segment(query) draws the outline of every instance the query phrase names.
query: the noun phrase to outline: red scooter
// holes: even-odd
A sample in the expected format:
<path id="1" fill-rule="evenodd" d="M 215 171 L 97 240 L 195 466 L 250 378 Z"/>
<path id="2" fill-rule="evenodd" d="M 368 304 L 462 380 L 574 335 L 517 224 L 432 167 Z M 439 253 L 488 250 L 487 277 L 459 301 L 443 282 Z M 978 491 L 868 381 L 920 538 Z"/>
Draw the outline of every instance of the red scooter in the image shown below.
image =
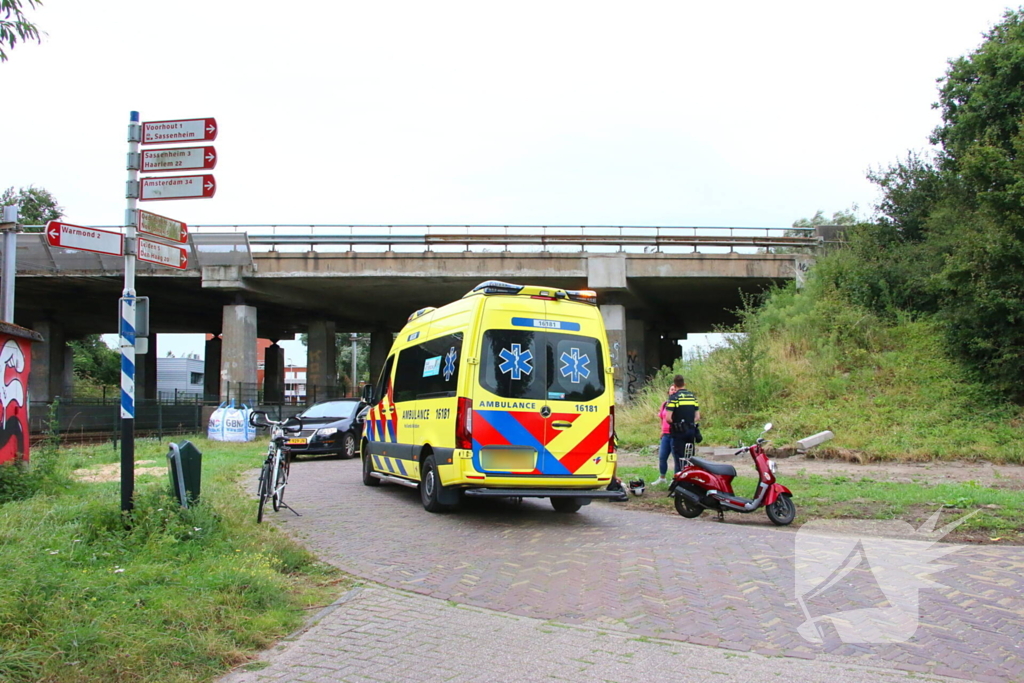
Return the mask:
<path id="1" fill-rule="evenodd" d="M 752 499 L 736 496 L 732 488 L 732 481 L 737 473 L 733 465 L 709 462 L 696 457 L 689 452 L 682 459 L 682 469 L 675 474 L 668 490 L 668 495 L 673 496 L 676 510 L 684 518 L 697 518 L 706 509 L 717 511 L 720 520 L 724 519 L 724 511 L 732 511 L 750 513 L 763 506 L 770 521 L 779 526 L 789 525 L 797 515 L 790 490 L 777 482 L 775 477 L 776 467 L 775 462 L 767 457 L 762 446 L 767 441 L 763 437 L 773 426 L 769 422 L 754 445 L 742 448 L 736 455 L 749 451 L 760 479 Z"/>

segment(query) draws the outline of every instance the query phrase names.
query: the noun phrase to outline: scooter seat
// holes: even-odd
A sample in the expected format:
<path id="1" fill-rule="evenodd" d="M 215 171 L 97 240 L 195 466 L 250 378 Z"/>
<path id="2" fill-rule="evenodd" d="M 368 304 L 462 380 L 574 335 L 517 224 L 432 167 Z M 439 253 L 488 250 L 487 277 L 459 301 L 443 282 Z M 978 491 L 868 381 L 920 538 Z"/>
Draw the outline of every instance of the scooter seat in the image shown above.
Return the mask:
<path id="1" fill-rule="evenodd" d="M 734 466 L 729 464 L 716 463 L 704 460 L 693 456 L 691 460 L 694 465 L 711 473 L 718 475 L 735 477 L 737 472 Z"/>

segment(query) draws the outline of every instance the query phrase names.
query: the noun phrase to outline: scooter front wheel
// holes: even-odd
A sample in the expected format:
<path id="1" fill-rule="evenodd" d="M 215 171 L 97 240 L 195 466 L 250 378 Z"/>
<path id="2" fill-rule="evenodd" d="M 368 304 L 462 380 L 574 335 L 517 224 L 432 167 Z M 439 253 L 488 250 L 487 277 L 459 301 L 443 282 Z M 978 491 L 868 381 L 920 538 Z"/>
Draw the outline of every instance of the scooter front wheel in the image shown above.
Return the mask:
<path id="1" fill-rule="evenodd" d="M 704 510 L 704 508 L 692 502 L 685 496 L 681 494 L 677 494 L 674 501 L 676 512 L 685 518 L 695 518 L 701 515 Z"/>
<path id="2" fill-rule="evenodd" d="M 796 514 L 796 507 L 789 495 L 780 494 L 774 502 L 765 508 L 767 516 L 773 524 L 780 526 L 788 525 L 794 521 Z"/>

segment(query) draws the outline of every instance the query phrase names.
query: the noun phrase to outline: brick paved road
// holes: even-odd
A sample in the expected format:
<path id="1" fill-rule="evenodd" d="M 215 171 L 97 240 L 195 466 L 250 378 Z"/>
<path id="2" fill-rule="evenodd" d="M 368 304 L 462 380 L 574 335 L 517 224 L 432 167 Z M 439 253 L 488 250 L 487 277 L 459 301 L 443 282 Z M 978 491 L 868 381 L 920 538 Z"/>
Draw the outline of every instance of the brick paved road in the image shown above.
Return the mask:
<path id="1" fill-rule="evenodd" d="M 774 679 L 776 673 L 801 683 L 906 683 L 913 674 L 854 665 L 827 657 L 813 661 L 771 658 L 752 653 L 741 653 L 666 640 L 638 638 L 625 631 L 561 625 L 556 622 L 514 616 L 470 606 L 460 605 L 379 586 L 355 589 L 318 618 L 312 627 L 266 652 L 253 671 L 240 670 L 221 679 L 220 683 L 332 683 L 337 681 L 423 683 L 449 682 L 518 683 L 538 681 L 637 682 L 680 681 L 699 683 Z M 469 660 L 468 653 L 483 655 L 483 660 Z M 927 682 L 954 680 L 928 676 Z"/>
<path id="2" fill-rule="evenodd" d="M 907 644 L 845 645 L 829 630 L 822 645 L 811 644 L 796 632 L 804 617 L 794 598 L 794 533 L 759 524 L 761 515 L 750 515 L 751 524 L 726 524 L 616 508 L 613 504 L 594 503 L 574 515 L 554 514 L 547 501 L 526 501 L 519 506 L 503 501 L 479 502 L 455 514 L 430 515 L 422 510 L 416 490 L 386 485 L 373 489 L 361 485 L 358 461 L 325 460 L 296 463 L 289 486 L 290 503 L 304 515 L 296 518 L 285 510 L 272 517 L 326 560 L 348 572 L 391 587 L 457 603 L 587 629 L 719 647 L 738 652 L 833 660 L 849 665 L 873 666 L 977 680 L 1024 680 L 1024 550 L 1014 547 L 968 547 L 942 559 L 951 568 L 934 576 L 943 586 L 920 591 L 920 628 Z M 817 612 L 885 606 L 885 597 L 864 588 L 853 573 L 826 595 Z"/>

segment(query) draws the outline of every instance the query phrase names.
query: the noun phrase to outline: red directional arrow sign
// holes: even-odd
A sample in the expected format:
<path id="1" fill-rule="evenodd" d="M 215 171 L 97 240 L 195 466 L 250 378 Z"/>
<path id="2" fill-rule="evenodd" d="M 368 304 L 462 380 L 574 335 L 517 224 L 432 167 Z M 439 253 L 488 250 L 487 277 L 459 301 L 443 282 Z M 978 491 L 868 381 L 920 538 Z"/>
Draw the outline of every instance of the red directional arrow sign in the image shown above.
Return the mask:
<path id="1" fill-rule="evenodd" d="M 138 248 L 137 258 L 142 261 L 167 266 L 178 269 L 185 269 L 188 265 L 187 249 L 159 242 L 145 238 L 139 237 L 137 242 Z"/>
<path id="2" fill-rule="evenodd" d="M 146 150 L 141 153 L 141 172 L 145 173 L 154 172 L 178 172 L 192 170 L 210 170 L 216 166 L 217 157 L 215 148 L 211 146 L 197 147 L 171 148 Z"/>
<path id="3" fill-rule="evenodd" d="M 216 183 L 213 175 L 150 177 L 141 179 L 140 201 L 188 199 L 213 197 L 216 191 Z"/>
<path id="4" fill-rule="evenodd" d="M 197 119 L 159 121 L 142 123 L 142 137 L 141 144 L 163 144 L 183 142 L 194 142 L 211 141 L 216 139 L 218 129 L 214 118 L 201 118 Z"/>
<path id="5" fill-rule="evenodd" d="M 119 256 L 123 256 L 123 235 L 120 233 L 74 225 L 55 221 L 48 221 L 45 231 L 47 241 L 50 246 Z"/>

